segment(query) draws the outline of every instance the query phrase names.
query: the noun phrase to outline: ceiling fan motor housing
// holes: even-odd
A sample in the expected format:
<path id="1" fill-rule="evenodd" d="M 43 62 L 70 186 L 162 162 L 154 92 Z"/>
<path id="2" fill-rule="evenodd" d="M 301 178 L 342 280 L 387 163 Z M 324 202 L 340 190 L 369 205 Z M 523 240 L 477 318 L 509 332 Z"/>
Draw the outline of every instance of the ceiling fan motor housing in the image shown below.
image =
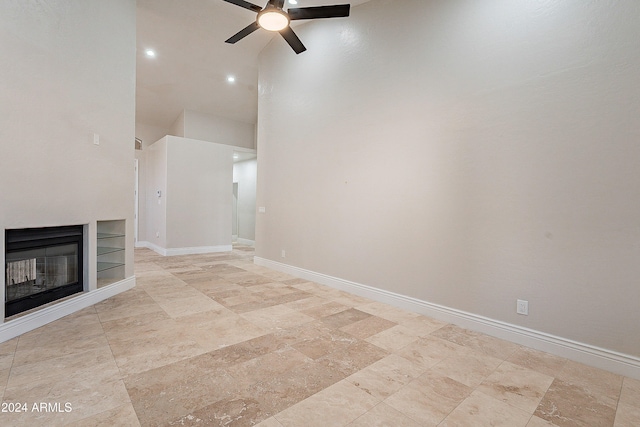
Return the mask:
<path id="1" fill-rule="evenodd" d="M 290 8 L 286 11 L 283 10 L 284 4 L 284 0 L 269 0 L 267 4 L 264 8 L 244 0 L 222 0 L 227 2 L 257 13 L 256 20 L 224 42 L 232 44 L 237 42 L 260 28 L 270 31 L 279 32 L 284 39 L 297 54 L 304 52 L 306 48 L 289 25 L 292 20 L 346 17 L 350 14 L 350 5 L 346 4 L 329 6 L 309 7 L 301 8 Z"/>
<path id="2" fill-rule="evenodd" d="M 281 31 L 289 25 L 290 21 L 289 16 L 281 9 L 273 7 L 267 7 L 257 14 L 257 21 L 261 28 L 270 31 Z"/>

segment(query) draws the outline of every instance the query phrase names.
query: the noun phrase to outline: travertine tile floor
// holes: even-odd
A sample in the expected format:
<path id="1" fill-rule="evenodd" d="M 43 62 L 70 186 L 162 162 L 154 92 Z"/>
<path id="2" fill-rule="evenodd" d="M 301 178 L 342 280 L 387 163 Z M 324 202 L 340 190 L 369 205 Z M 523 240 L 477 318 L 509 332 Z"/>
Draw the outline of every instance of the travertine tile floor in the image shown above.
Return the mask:
<path id="1" fill-rule="evenodd" d="M 237 246 L 232 253 L 190 256 L 162 257 L 148 250 L 136 250 L 137 288 L 0 345 L 0 394 L 3 398 L 0 426 L 49 426 L 62 425 L 85 426 L 245 426 L 257 424 L 262 427 L 483 426 L 640 426 L 640 381 L 626 378 L 325 287 L 252 264 L 252 248 Z M 26 412 L 15 412 L 18 403 Z"/>

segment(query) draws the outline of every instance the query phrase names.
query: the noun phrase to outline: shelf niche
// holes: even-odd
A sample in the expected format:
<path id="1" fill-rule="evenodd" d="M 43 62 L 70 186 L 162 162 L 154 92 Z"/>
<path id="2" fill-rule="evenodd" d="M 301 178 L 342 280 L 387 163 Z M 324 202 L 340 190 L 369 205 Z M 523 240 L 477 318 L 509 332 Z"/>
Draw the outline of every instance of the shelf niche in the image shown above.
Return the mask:
<path id="1" fill-rule="evenodd" d="M 97 287 L 99 288 L 124 279 L 125 277 L 125 254 L 126 232 L 126 224 L 125 220 L 112 220 L 108 221 L 97 221 Z"/>

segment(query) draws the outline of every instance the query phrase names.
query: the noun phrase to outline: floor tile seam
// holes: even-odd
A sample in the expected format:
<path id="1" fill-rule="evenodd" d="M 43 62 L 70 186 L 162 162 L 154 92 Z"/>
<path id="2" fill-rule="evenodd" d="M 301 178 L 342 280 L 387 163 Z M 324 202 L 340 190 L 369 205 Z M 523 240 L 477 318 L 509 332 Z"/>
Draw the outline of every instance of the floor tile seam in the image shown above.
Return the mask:
<path id="1" fill-rule="evenodd" d="M 480 389 L 480 385 L 479 385 L 471 392 L 477 392 L 482 394 L 485 396 L 514 408 L 529 414 L 529 411 L 515 405 L 509 402 L 504 401 L 484 392 L 484 391 Z M 536 406 L 536 407 L 530 415 L 533 416 L 543 399 L 546 394 L 546 391 L 545 393 L 539 400 Z"/>
<path id="2" fill-rule="evenodd" d="M 132 403 L 128 390 L 124 381 L 124 379 L 132 374 L 125 374 L 123 371 L 123 367 L 119 364 L 117 359 L 113 351 L 112 343 L 107 334 L 104 330 L 104 326 L 102 320 L 99 318 L 104 335 L 110 350 L 112 358 L 119 371 L 121 380 L 122 380 L 128 395 L 131 402 Z M 163 311 L 170 317 L 164 308 L 158 304 L 159 308 Z M 153 299 L 154 298 L 150 295 L 143 288 L 143 291 Z M 136 315 L 134 315 L 127 317 L 132 317 Z M 145 372 L 147 371 L 142 371 Z"/>
<path id="3" fill-rule="evenodd" d="M 351 378 L 360 374 L 365 376 L 365 378 L 368 376 L 373 376 L 377 380 L 381 380 L 381 382 L 386 382 L 388 378 L 385 374 L 368 368 L 370 368 L 375 362 L 359 370 L 348 376 L 344 379 L 350 382 L 356 386 L 360 388 L 360 382 L 355 378 Z M 394 394 L 418 377 L 411 377 L 407 383 L 401 385 L 401 387 L 392 394 Z M 387 398 L 379 398 L 365 390 L 365 391 L 380 402 L 377 403 L 382 403 Z M 358 382 L 358 386 L 353 382 Z"/>
<path id="4" fill-rule="evenodd" d="M 73 421 L 72 424 L 75 424 L 82 423 L 82 425 L 88 425 L 83 422 L 83 421 L 88 420 L 94 417 L 100 416 L 102 414 L 112 411 L 117 408 L 127 405 L 127 403 L 122 403 L 112 408 L 90 415 L 81 418 Z M 132 407 L 135 415 L 138 420 L 139 424 L 140 423 L 140 419 L 139 419 L 137 414 L 135 411 L 135 407 L 133 407 L 133 401 L 132 403 L 131 398 L 129 395 L 129 400 L 128 405 L 129 403 Z M 126 384 L 125 386 L 125 390 L 127 390 L 127 394 L 128 396 L 128 391 L 126 388 Z"/>
<path id="5" fill-rule="evenodd" d="M 169 312 L 163 307 L 161 303 L 164 301 L 165 302 L 169 301 L 167 298 L 163 299 L 159 297 L 155 297 L 151 294 L 148 293 L 145 288 L 145 290 L 143 291 L 147 292 L 147 293 L 154 302 L 156 304 L 171 318 L 173 318 Z"/>
<path id="6" fill-rule="evenodd" d="M 457 405 L 448 412 L 437 424 L 438 426 L 442 424 L 453 412 L 467 400 L 476 389 L 474 388 L 469 387 L 471 390 L 464 398 L 460 400 Z M 458 381 L 454 380 L 452 380 L 456 382 Z"/>
<path id="7" fill-rule="evenodd" d="M 361 418 L 368 414 L 368 413 L 372 411 L 379 406 L 379 405 L 384 404 L 383 400 L 379 400 L 378 403 L 364 413 L 348 423 L 345 427 L 348 427 L 352 425 Z M 407 416 L 406 415 L 394 408 L 391 409 L 393 409 L 405 416 Z"/>
<path id="8" fill-rule="evenodd" d="M 270 352 L 253 358 L 245 361 L 236 363 L 232 365 L 226 366 L 223 368 L 225 373 L 238 383 L 243 379 L 239 378 L 237 372 L 235 376 L 231 369 L 235 367 L 274 352 Z M 241 390 L 238 393 L 248 389 L 264 381 L 265 380 L 255 380 L 248 384 Z M 269 378 L 272 379 L 285 378 L 289 371 L 285 371 L 271 377 Z M 300 351 L 286 345 L 284 345 L 292 350 L 297 352 L 308 359 L 312 362 L 315 361 Z M 299 401 L 289 406 L 292 406 L 301 401 Z M 295 366 L 303 366 L 303 364 Z M 326 388 L 330 386 L 324 387 Z"/>
<path id="9" fill-rule="evenodd" d="M 14 365 L 15 358 L 15 354 L 18 347 L 20 336 L 18 336 L 18 341 L 13 351 L 13 355 L 11 363 L 11 365 L 8 369 L 9 371 L 7 375 L 7 379 L 5 384 L 2 387 L 2 393 L 0 393 L 0 402 L 4 402 L 4 396 L 8 387 L 9 380 L 11 377 L 12 370 Z"/>
<path id="10" fill-rule="evenodd" d="M 516 344 L 516 346 L 512 351 L 508 353 L 506 357 L 503 358 L 503 361 L 507 361 L 510 358 L 520 349 L 521 345 Z M 493 357 L 495 357 L 494 355 Z"/>
<path id="11" fill-rule="evenodd" d="M 394 354 L 399 355 L 398 353 L 402 351 L 406 348 L 414 344 L 420 339 L 425 337 L 415 337 L 414 341 L 409 342 L 404 345 L 400 347 L 395 348 L 392 350 L 386 349 L 368 341 L 371 337 L 378 335 L 378 334 L 386 332 L 398 325 L 397 323 L 396 325 L 386 329 L 378 333 L 371 335 L 363 340 L 389 353 L 390 354 Z"/>
<path id="12" fill-rule="evenodd" d="M 114 363 L 118 369 L 120 376 L 122 380 L 125 376 L 114 354 L 111 342 L 108 336 L 104 330 L 104 327 L 101 320 L 100 319 L 102 330 L 103 328 L 103 333 L 107 342 L 107 344 L 109 347 L 110 352 Z M 129 398 L 131 399 L 131 397 L 129 394 Z M 125 385 L 125 390 L 126 388 L 126 383 Z M 127 393 L 128 395 L 128 391 L 127 389 Z M 123 383 L 124 385 L 124 380 Z"/>
<path id="13" fill-rule="evenodd" d="M 538 402 L 538 407 L 548 392 L 556 378 L 551 376 L 526 367 L 521 366 L 505 359 L 500 364 L 492 373 L 486 376 L 483 380 L 476 388 L 478 388 L 485 383 L 486 379 L 498 370 L 503 364 L 508 363 L 519 367 L 520 368 L 534 372 L 537 374 L 543 375 L 552 378 L 552 380 L 546 388 L 545 386 L 544 392 L 541 398 Z M 482 392 L 481 389 L 477 391 Z M 534 412 L 535 414 L 535 409 Z"/>
<path id="14" fill-rule="evenodd" d="M 297 405 L 314 398 L 318 396 L 319 394 L 324 392 L 342 381 L 346 381 L 346 377 L 333 383 L 305 398 L 297 402 L 282 410 L 276 414 L 272 415 L 280 424 L 284 426 L 281 420 L 278 419 L 277 416 Z M 343 425 L 346 427 L 358 418 L 362 416 L 379 404 L 383 401 L 363 391 L 358 389 L 359 392 L 365 394 L 369 397 L 375 398 L 378 402 L 370 408 L 369 408 L 355 418 L 347 422 L 348 423 Z M 354 384 L 348 383 L 352 385 Z"/>
<path id="15" fill-rule="evenodd" d="M 10 368 L 9 379 L 14 369 L 16 369 L 25 366 L 54 361 L 65 357 L 76 356 L 82 355 L 96 350 L 96 349 L 104 346 L 99 347 L 94 347 L 72 352 L 60 354 L 56 356 L 44 359 L 38 360 L 34 362 L 24 363 L 19 365 L 15 365 L 15 355 L 17 354 L 17 350 L 14 354 L 14 357 Z M 104 336 L 107 346 L 108 344 L 108 340 L 103 332 L 102 334 L 97 334 L 91 337 L 93 339 L 98 338 L 96 337 Z M 23 350 L 26 351 L 32 351 L 36 349 L 32 349 L 30 350 Z"/>
<path id="16" fill-rule="evenodd" d="M 422 421 L 409 414 L 389 403 L 386 401 L 388 400 L 405 387 L 409 385 L 409 383 L 407 383 L 407 384 L 397 391 L 381 401 L 380 403 L 384 403 L 388 406 L 402 414 L 406 417 L 413 421 L 418 425 L 422 425 Z M 437 423 L 438 426 L 448 415 L 444 417 L 444 418 Z"/>
<path id="17" fill-rule="evenodd" d="M 34 361 L 34 362 L 25 363 L 18 365 L 13 365 L 11 369 L 17 369 L 23 367 L 27 370 L 30 365 L 32 367 L 37 364 L 54 363 L 59 360 L 66 358 L 70 358 L 75 357 L 81 358 L 87 354 L 94 352 L 109 345 L 106 339 L 106 343 L 97 347 L 88 348 L 73 352 L 60 354 L 53 357 L 48 358 Z"/>
<path id="18" fill-rule="evenodd" d="M 201 295 L 205 297 L 209 300 L 216 302 L 217 304 L 221 304 L 214 300 L 211 296 L 210 296 L 206 294 L 199 289 L 190 284 L 186 284 L 193 289 Z"/>
<path id="19" fill-rule="evenodd" d="M 1 396 L 2 400 L 0 400 L 0 401 L 4 402 L 4 396 L 8 387 L 9 381 L 11 377 L 15 363 L 16 355 L 20 342 L 21 337 L 22 339 L 22 335 L 17 336 L 17 341 L 14 349 L 13 350 L 13 356 L 11 361 L 11 365 L 9 368 L 9 372 L 7 376 L 7 380 L 5 385 Z"/>
<path id="20" fill-rule="evenodd" d="M 620 385 L 620 389 L 618 393 L 618 397 L 616 400 L 615 411 L 615 413 L 616 415 L 620 404 L 620 400 L 622 396 L 622 391 L 624 387 L 624 378 L 626 377 L 623 377 L 623 378 Z M 614 417 L 614 422 L 615 420 L 615 415 Z"/>
<path id="21" fill-rule="evenodd" d="M 632 407 L 638 410 L 640 410 L 640 399 L 632 403 L 627 400 L 623 401 L 622 400 L 622 394 L 621 396 L 618 403 L 627 406 Z"/>
<path id="22" fill-rule="evenodd" d="M 598 382 L 588 381 L 586 383 L 583 381 L 577 381 L 570 379 L 563 379 L 556 376 L 554 379 L 567 385 L 579 389 L 583 393 L 608 407 L 613 409 L 617 408 L 620 398 L 620 394 L 616 399 L 607 394 L 600 391 L 594 391 L 591 386 L 597 386 Z"/>

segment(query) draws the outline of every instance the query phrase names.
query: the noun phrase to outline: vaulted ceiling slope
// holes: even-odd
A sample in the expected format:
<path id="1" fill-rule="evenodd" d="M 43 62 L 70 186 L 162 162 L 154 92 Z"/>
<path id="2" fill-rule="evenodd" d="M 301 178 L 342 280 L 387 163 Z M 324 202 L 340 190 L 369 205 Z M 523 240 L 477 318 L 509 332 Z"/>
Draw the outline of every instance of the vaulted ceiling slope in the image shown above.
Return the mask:
<path id="1" fill-rule="evenodd" d="M 258 54 L 273 39 L 273 33 L 258 31 L 235 45 L 225 44 L 225 40 L 255 19 L 255 13 L 220 0 L 137 0 L 137 66 L 136 121 L 167 130 L 183 109 L 187 109 L 243 122 L 255 124 L 257 119 Z M 344 2 L 333 0 L 298 0 L 296 7 L 321 6 Z M 153 59 L 145 55 L 146 49 L 152 49 L 157 53 Z M 368 0 L 345 1 L 355 6 Z M 229 75 L 236 77 L 233 85 L 226 82 Z M 255 0 L 254 3 L 263 6 L 266 0 Z M 279 36 L 276 42 L 283 42 Z"/>

